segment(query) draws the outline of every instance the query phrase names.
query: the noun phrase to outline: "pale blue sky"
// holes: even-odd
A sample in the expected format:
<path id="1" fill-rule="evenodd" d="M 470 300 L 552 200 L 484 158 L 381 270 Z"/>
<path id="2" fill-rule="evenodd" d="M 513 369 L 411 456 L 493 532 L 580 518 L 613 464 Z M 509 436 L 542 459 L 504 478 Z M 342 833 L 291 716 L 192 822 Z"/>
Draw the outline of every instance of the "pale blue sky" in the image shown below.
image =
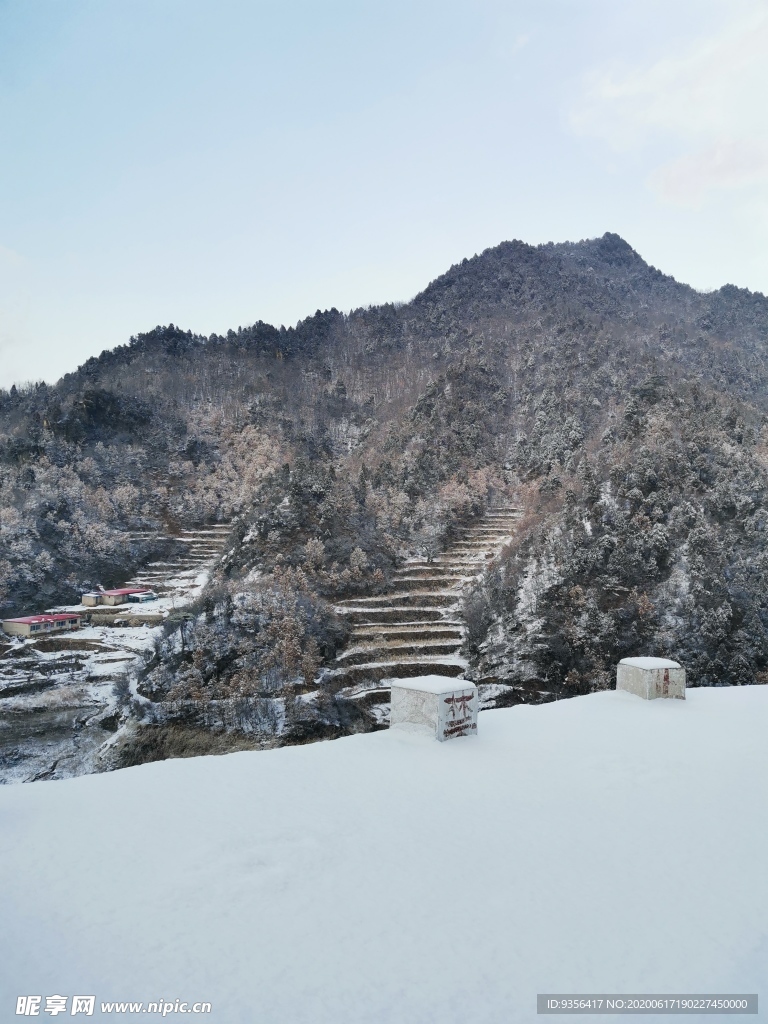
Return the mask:
<path id="1" fill-rule="evenodd" d="M 291 324 L 317 309 L 408 299 L 452 263 L 510 237 L 537 243 L 619 232 L 651 263 L 700 288 L 729 282 L 768 292 L 768 0 L 415 0 L 310 2 L 297 0 L 0 0 L 0 387 L 19 379 L 55 379 L 88 357 L 156 324 L 172 322 L 208 334 L 256 321 Z"/>

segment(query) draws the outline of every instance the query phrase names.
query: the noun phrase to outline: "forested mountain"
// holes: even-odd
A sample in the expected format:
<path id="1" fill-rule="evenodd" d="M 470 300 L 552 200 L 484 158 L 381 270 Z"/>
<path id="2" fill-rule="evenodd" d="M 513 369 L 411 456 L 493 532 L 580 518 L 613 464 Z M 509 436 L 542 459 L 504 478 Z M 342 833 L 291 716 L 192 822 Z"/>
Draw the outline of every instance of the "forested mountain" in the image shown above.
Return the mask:
<path id="1" fill-rule="evenodd" d="M 768 679 L 768 573 L 765 500 L 768 475 L 768 298 L 730 285 L 704 295 L 651 267 L 619 236 L 608 234 L 597 240 L 537 246 L 508 241 L 452 268 L 407 304 L 315 314 L 289 330 L 259 323 L 208 338 L 171 326 L 157 328 L 91 360 L 53 386 L 35 385 L 0 393 L 0 601 L 4 615 L 75 598 L 83 586 L 117 584 L 158 550 L 142 531 L 172 534 L 185 526 L 231 522 L 231 544 L 191 621 L 170 624 L 141 687 L 154 700 L 197 702 L 275 694 L 296 678 L 311 682 L 344 640 L 345 628 L 331 606 L 339 597 L 380 591 L 407 552 L 440 550 L 460 524 L 502 499 L 525 510 L 514 542 L 465 601 L 472 674 L 563 696 L 609 685 L 611 667 L 621 657 L 641 653 L 671 655 L 685 662 L 692 686 Z"/>

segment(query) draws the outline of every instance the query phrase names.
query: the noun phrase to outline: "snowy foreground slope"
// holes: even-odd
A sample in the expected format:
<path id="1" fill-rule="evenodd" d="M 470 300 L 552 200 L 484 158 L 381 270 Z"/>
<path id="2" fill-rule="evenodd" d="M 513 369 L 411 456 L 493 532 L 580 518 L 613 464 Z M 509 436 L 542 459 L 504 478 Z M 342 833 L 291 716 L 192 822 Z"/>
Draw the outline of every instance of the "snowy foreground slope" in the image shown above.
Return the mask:
<path id="1" fill-rule="evenodd" d="M 535 1021 L 537 992 L 715 993 L 757 992 L 768 1001 L 768 687 L 689 690 L 687 701 L 644 701 L 626 693 L 606 692 L 556 703 L 481 713 L 478 737 L 441 744 L 408 732 L 383 732 L 301 747 L 150 764 L 110 774 L 0 788 L 1 886 L 0 1020 L 13 1020 L 16 995 L 93 994 L 101 1000 L 210 1000 L 209 1021 L 331 1024 Z"/>

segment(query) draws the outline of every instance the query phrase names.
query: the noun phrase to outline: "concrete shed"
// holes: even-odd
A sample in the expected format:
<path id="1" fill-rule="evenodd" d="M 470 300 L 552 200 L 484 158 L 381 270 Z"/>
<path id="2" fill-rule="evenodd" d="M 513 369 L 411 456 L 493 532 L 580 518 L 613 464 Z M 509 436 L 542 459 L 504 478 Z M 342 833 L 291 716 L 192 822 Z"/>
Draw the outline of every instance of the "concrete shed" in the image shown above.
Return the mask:
<path id="1" fill-rule="evenodd" d="M 390 726 L 414 728 L 424 731 L 442 741 L 460 736 L 477 735 L 478 692 L 475 684 L 449 677 L 432 675 L 412 678 L 391 680 L 391 709 Z"/>
<path id="2" fill-rule="evenodd" d="M 624 658 L 617 667 L 617 689 L 633 693 L 645 699 L 668 698 L 685 699 L 686 673 L 679 663 L 669 659 L 649 657 Z"/>

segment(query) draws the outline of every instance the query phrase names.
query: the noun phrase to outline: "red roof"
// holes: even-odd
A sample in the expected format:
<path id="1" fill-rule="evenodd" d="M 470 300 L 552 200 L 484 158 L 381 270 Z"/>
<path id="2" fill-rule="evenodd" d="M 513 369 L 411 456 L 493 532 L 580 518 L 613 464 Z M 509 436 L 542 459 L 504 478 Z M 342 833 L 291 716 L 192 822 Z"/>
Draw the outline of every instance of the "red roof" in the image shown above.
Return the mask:
<path id="1" fill-rule="evenodd" d="M 123 588 L 100 591 L 100 595 L 115 596 L 146 593 L 150 590 L 145 587 L 143 588 Z"/>
<path id="2" fill-rule="evenodd" d="M 50 622 L 69 621 L 80 618 L 79 614 L 71 613 L 58 613 L 54 614 L 48 614 L 36 615 L 7 619 L 2 621 L 19 623 L 34 624 Z"/>

